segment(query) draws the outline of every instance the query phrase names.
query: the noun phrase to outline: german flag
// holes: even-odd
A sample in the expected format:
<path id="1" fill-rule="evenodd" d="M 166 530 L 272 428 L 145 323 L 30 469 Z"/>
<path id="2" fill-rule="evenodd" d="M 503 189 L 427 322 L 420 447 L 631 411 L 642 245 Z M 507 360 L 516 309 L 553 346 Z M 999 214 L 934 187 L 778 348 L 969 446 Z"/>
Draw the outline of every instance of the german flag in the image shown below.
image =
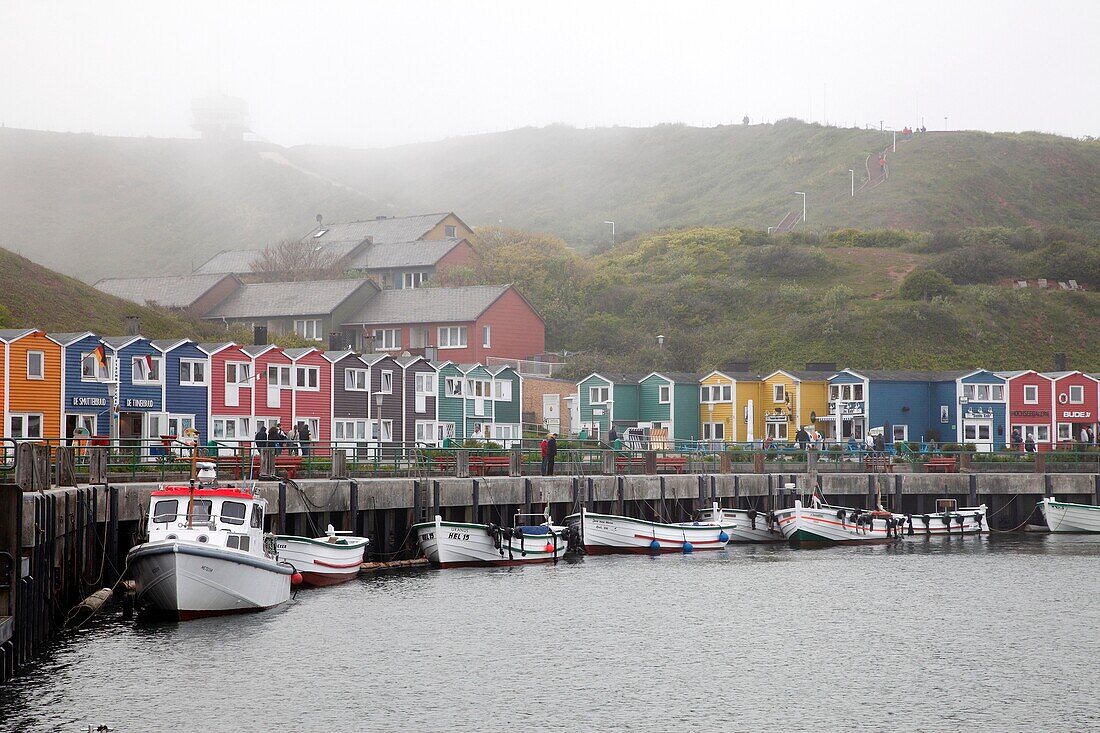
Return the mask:
<path id="1" fill-rule="evenodd" d="M 105 370 L 107 369 L 106 348 L 104 343 L 100 342 L 93 352 L 99 365 Z"/>

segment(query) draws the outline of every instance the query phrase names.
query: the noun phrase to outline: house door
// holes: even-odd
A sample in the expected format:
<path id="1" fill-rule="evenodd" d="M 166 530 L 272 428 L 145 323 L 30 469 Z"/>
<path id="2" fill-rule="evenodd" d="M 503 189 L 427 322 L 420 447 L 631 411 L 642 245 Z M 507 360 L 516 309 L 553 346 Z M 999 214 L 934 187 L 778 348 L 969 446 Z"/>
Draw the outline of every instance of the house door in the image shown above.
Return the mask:
<path id="1" fill-rule="evenodd" d="M 554 432 L 560 432 L 560 394 L 543 394 L 543 424 L 547 430 Z"/>
<path id="2" fill-rule="evenodd" d="M 991 452 L 993 449 L 992 429 L 993 430 L 992 420 L 970 420 L 964 419 L 963 424 L 963 440 L 964 444 L 974 444 L 979 452 Z"/>

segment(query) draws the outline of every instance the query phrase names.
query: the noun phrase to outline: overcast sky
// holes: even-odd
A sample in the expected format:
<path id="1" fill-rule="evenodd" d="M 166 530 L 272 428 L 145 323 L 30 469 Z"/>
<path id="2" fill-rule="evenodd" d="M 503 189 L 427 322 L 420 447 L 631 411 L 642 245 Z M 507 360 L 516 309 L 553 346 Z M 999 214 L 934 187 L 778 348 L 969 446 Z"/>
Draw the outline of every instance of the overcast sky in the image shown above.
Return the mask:
<path id="1" fill-rule="evenodd" d="M 1100 4 L 1093 2 L 757 2 L 529 2 L 309 1 L 60 2 L 0 0 L 0 122 L 6 126 L 110 134 L 192 138 L 190 100 L 215 92 L 243 97 L 249 105 L 252 129 L 259 137 L 284 145 L 307 143 L 377 146 L 559 122 L 580 127 L 678 122 L 699 125 L 796 117 L 844 125 L 925 125 L 931 129 L 950 129 L 1039 130 L 1075 136 L 1100 134 L 1100 96 L 1096 92 L 1100 61 Z"/>

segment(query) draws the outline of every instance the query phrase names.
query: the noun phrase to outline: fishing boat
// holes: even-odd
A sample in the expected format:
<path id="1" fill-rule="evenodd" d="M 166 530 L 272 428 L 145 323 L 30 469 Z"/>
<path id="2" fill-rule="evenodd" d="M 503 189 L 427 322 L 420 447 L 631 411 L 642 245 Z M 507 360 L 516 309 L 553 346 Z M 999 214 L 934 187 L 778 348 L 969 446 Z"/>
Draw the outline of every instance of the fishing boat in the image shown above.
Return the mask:
<path id="1" fill-rule="evenodd" d="M 419 523 L 413 526 L 423 553 L 431 564 L 443 568 L 485 566 L 509 566 L 539 563 L 556 563 L 568 549 L 568 527 L 554 525 L 550 520 L 548 511 L 544 514 L 516 514 L 511 528 L 495 524 L 462 523 L 445 521 L 438 515 L 430 522 Z M 545 520 L 537 524 L 524 524 L 523 520 L 536 517 Z"/>
<path id="2" fill-rule="evenodd" d="M 765 511 L 737 509 L 714 506 L 698 513 L 698 518 L 705 521 L 733 525 L 732 529 L 727 531 L 730 536 L 729 543 L 769 543 L 784 542 L 785 540 L 775 521 L 774 515 Z"/>
<path id="3" fill-rule="evenodd" d="M 302 576 L 304 584 L 312 586 L 325 586 L 338 584 L 354 579 L 358 575 L 369 541 L 366 537 L 352 536 L 350 532 L 337 532 L 330 523 L 324 537 L 313 538 L 280 534 L 275 539 L 280 560 L 290 563 Z"/>
<path id="4" fill-rule="evenodd" d="M 692 522 L 674 523 L 655 522 L 623 516 L 593 513 L 582 508 L 581 512 L 566 517 L 566 523 L 579 529 L 579 535 L 586 553 L 592 554 L 693 552 L 697 550 L 719 550 L 727 545 L 736 527 L 734 521 L 701 519 Z M 710 511 L 721 513 L 715 503 Z"/>
<path id="5" fill-rule="evenodd" d="M 965 535 L 982 533 L 988 508 L 984 504 L 974 507 L 958 507 L 955 499 L 937 499 L 937 509 L 935 513 L 908 515 L 908 524 L 914 530 L 909 534 L 933 536 Z"/>
<path id="6" fill-rule="evenodd" d="M 892 543 L 900 540 L 907 522 L 906 515 L 892 513 L 882 509 L 868 510 L 831 505 L 825 502 L 819 493 L 813 492 L 809 506 L 805 506 L 801 499 L 796 499 L 793 508 L 774 511 L 777 523 L 783 535 L 792 547 L 797 548 L 842 545 Z"/>
<path id="7" fill-rule="evenodd" d="M 1046 497 L 1038 503 L 1050 532 L 1071 533 L 1095 533 L 1100 532 L 1100 506 L 1056 501 L 1055 497 Z"/>
<path id="8" fill-rule="evenodd" d="M 266 501 L 245 488 L 217 485 L 214 463 L 197 463 L 198 476 L 187 485 L 169 486 L 152 492 L 147 527 L 148 541 L 134 547 L 127 555 L 127 566 L 135 582 L 137 603 L 144 608 L 182 620 L 201 617 L 262 610 L 274 607 L 289 600 L 292 582 L 301 579 L 292 565 L 278 560 L 275 537 L 262 531 Z"/>

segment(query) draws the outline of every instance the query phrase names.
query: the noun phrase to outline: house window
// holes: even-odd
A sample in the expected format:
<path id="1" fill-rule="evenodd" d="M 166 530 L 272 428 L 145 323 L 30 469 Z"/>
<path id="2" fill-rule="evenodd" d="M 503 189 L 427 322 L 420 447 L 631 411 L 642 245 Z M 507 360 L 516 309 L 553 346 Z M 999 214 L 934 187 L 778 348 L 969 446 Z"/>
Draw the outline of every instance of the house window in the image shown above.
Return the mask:
<path id="1" fill-rule="evenodd" d="M 426 272 L 420 271 L 414 272 L 406 272 L 402 274 L 402 289 L 411 289 L 419 287 L 426 281 L 428 276 Z"/>
<path id="2" fill-rule="evenodd" d="M 464 325 L 454 327 L 440 327 L 438 330 L 438 348 L 466 348 L 467 344 L 467 329 Z"/>
<path id="3" fill-rule="evenodd" d="M 491 348 L 491 328 L 488 324 L 482 327 L 483 338 L 482 339 L 482 344 L 484 348 Z"/>
<path id="4" fill-rule="evenodd" d="M 1038 385 L 1025 385 L 1023 391 L 1023 400 L 1025 404 L 1038 404 Z"/>
<path id="5" fill-rule="evenodd" d="M 1029 436 L 1035 443 L 1045 443 L 1050 441 L 1050 434 L 1049 425 L 1025 425 L 1020 427 L 1022 428 L 1022 436 L 1025 442 Z"/>
<path id="6" fill-rule="evenodd" d="M 42 424 L 43 418 L 41 414 L 11 414 L 9 421 L 9 437 L 16 439 L 42 439 Z"/>
<path id="7" fill-rule="evenodd" d="M 1084 387 L 1080 385 L 1069 386 L 1069 403 L 1074 404 L 1084 404 Z"/>
<path id="8" fill-rule="evenodd" d="M 509 380 L 498 380 L 493 383 L 494 395 L 494 399 L 500 401 L 512 401 L 512 382 Z"/>
<path id="9" fill-rule="evenodd" d="M 251 365 L 247 362 L 227 362 L 225 366 L 225 378 L 226 384 L 242 385 L 246 385 L 251 377 Z"/>
<path id="10" fill-rule="evenodd" d="M 415 390 L 416 394 L 429 395 L 434 395 L 436 390 L 436 383 L 435 374 L 429 373 L 419 373 L 414 375 Z"/>
<path id="11" fill-rule="evenodd" d="M 392 442 L 392 420 L 371 420 L 371 440 L 385 442 Z"/>
<path id="12" fill-rule="evenodd" d="M 991 401 L 1004 401 L 1004 385 L 991 385 Z"/>
<path id="13" fill-rule="evenodd" d="M 723 422 L 717 422 L 713 423 L 703 423 L 703 436 L 704 440 L 710 440 L 721 441 L 725 439 Z"/>
<path id="14" fill-rule="evenodd" d="M 167 434 L 178 437 L 183 435 L 186 430 L 194 427 L 194 415 L 170 415 L 168 421 Z"/>
<path id="15" fill-rule="evenodd" d="M 989 402 L 991 394 L 990 385 L 982 384 L 976 386 L 976 400 L 980 402 Z"/>
<path id="16" fill-rule="evenodd" d="M 1072 424 L 1068 423 L 1058 423 L 1057 428 L 1057 438 L 1059 442 L 1073 441 L 1073 435 Z"/>
<path id="17" fill-rule="evenodd" d="M 294 426 L 304 422 L 308 430 L 309 434 L 309 440 L 316 441 L 319 439 L 319 431 L 320 423 L 319 418 L 314 417 L 294 416 Z"/>
<path id="18" fill-rule="evenodd" d="M 205 374 L 206 368 L 206 364 L 205 360 L 180 359 L 180 386 L 202 386 L 206 384 L 206 379 Z"/>
<path id="19" fill-rule="evenodd" d="M 40 351 L 27 351 L 27 378 L 30 380 L 40 380 L 44 379 L 44 352 Z"/>
<path id="20" fill-rule="evenodd" d="M 609 387 L 606 386 L 602 387 L 590 387 L 590 404 L 606 404 L 609 400 Z"/>
<path id="21" fill-rule="evenodd" d="M 291 370 L 290 366 L 283 366 L 269 365 L 267 369 L 267 375 L 269 387 L 283 387 L 288 388 L 292 386 L 290 375 Z"/>
<path id="22" fill-rule="evenodd" d="M 852 396 L 851 399 L 854 401 L 863 401 L 864 397 L 863 395 L 864 389 L 864 384 L 853 384 L 851 392 Z"/>
<path id="23" fill-rule="evenodd" d="M 455 423 L 451 422 L 440 422 L 436 424 L 437 435 L 437 439 L 440 443 L 447 439 L 453 439 L 455 436 Z"/>
<path id="24" fill-rule="evenodd" d="M 105 355 L 105 364 L 101 364 L 94 353 L 88 353 L 81 356 L 81 377 L 82 381 L 95 381 L 104 382 L 112 380 L 114 355 Z"/>
<path id="25" fill-rule="evenodd" d="M 445 237 L 450 238 L 455 238 L 457 235 L 457 229 L 456 225 L 445 225 L 444 228 Z"/>
<path id="26" fill-rule="evenodd" d="M 399 350 L 402 344 L 401 333 L 401 329 L 376 329 L 374 332 L 374 345 L 376 350 Z"/>
<path id="27" fill-rule="evenodd" d="M 222 439 L 250 438 L 252 434 L 250 428 L 250 418 L 243 417 L 239 418 L 230 417 L 226 418 L 221 418 L 215 417 L 212 421 L 212 435 L 215 440 Z"/>
<path id="28" fill-rule="evenodd" d="M 766 436 L 771 439 L 777 441 L 787 441 L 788 429 L 787 423 L 766 423 Z"/>
<path id="29" fill-rule="evenodd" d="M 161 357 L 148 355 L 146 356 L 136 356 L 132 358 L 132 381 L 136 384 L 159 384 L 161 371 Z"/>
<path id="30" fill-rule="evenodd" d="M 457 377 L 445 377 L 445 394 L 449 397 L 462 397 L 464 394 L 464 380 Z"/>
<path id="31" fill-rule="evenodd" d="M 335 440 L 356 440 L 361 441 L 366 440 L 367 428 L 367 420 L 336 420 L 334 426 Z"/>
<path id="32" fill-rule="evenodd" d="M 471 379 L 467 381 L 467 396 L 477 398 L 492 398 L 492 382 L 488 380 L 477 380 Z"/>
<path id="33" fill-rule="evenodd" d="M 662 404 L 668 404 L 670 401 L 670 385 L 660 385 L 659 387 L 658 402 Z"/>
<path id="34" fill-rule="evenodd" d="M 319 390 L 319 368 L 312 366 L 304 367 L 300 366 L 296 368 L 296 388 L 306 390 Z"/>
<path id="35" fill-rule="evenodd" d="M 518 426 L 511 424 L 493 424 L 491 428 L 492 437 L 501 440 L 508 441 L 520 437 Z M 488 429 L 486 432 L 489 433 Z"/>
<path id="36" fill-rule="evenodd" d="M 775 384 L 773 387 L 773 402 L 777 403 L 781 403 L 785 402 L 785 385 L 781 384 Z"/>
<path id="37" fill-rule="evenodd" d="M 892 426 L 892 438 L 893 442 L 903 442 L 908 440 L 908 426 L 903 424 Z"/>
<path id="38" fill-rule="evenodd" d="M 368 371 L 365 369 L 345 369 L 345 391 L 368 391 Z"/>
<path id="39" fill-rule="evenodd" d="M 294 320 L 294 332 L 304 338 L 317 341 L 323 340 L 323 333 L 320 319 L 305 319 L 301 320 Z"/>
<path id="40" fill-rule="evenodd" d="M 436 423 L 433 421 L 421 421 L 417 420 L 415 424 L 414 431 L 414 437 L 416 442 L 421 443 L 434 443 L 436 439 Z"/>
<path id="41" fill-rule="evenodd" d="M 392 394 L 393 388 L 393 371 L 380 371 L 380 385 L 379 392 L 387 394 Z"/>

